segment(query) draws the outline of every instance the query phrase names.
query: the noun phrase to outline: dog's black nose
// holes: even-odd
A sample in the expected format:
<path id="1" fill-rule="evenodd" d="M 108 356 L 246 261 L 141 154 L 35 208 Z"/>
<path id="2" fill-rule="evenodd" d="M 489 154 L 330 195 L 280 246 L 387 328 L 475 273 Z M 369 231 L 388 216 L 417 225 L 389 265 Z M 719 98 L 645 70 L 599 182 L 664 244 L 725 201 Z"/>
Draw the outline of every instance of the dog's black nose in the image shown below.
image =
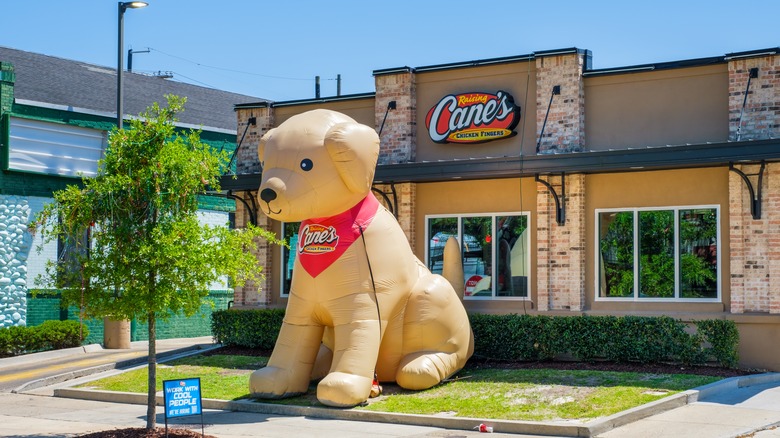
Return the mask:
<path id="1" fill-rule="evenodd" d="M 267 203 L 268 203 L 276 199 L 277 195 L 275 191 L 274 190 L 269 188 L 266 188 L 261 191 L 260 196 L 261 200 L 262 200 Z"/>

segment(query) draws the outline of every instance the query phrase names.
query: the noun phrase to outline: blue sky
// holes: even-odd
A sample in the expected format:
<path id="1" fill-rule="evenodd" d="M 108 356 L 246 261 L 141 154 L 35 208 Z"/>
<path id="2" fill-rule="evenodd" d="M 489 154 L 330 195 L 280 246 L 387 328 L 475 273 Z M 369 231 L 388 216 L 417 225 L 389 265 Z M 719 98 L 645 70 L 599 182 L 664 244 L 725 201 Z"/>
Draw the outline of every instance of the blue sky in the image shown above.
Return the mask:
<path id="1" fill-rule="evenodd" d="M 419 66 L 525 54 L 539 51 L 573 47 L 592 50 L 594 68 L 606 68 L 722 55 L 726 53 L 780 46 L 780 0 L 742 2 L 717 0 L 589 1 L 501 0 L 497 1 L 353 0 L 308 1 L 304 0 L 147 0 L 150 6 L 125 13 L 125 49 L 150 50 L 133 56 L 133 71 L 147 73 L 172 71 L 176 80 L 274 100 L 304 99 L 314 97 L 314 77 L 320 75 L 322 96 L 336 95 L 336 74 L 342 74 L 342 95 L 374 91 L 373 70 L 404 66 Z M 0 45 L 117 68 L 117 2 L 112 0 L 5 0 L 0 9 Z"/>

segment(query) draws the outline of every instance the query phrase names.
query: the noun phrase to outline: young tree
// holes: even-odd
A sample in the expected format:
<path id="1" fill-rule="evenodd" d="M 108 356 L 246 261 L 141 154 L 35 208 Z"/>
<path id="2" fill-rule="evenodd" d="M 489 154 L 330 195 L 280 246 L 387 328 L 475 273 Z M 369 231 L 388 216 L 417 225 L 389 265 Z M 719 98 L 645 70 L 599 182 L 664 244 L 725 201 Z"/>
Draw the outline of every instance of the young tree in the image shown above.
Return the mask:
<path id="1" fill-rule="evenodd" d="M 198 197 L 208 189 L 219 190 L 219 177 L 228 162 L 227 153 L 219 153 L 200 141 L 199 132 L 194 130 L 182 135 L 174 129 L 175 114 L 183 109 L 185 99 L 167 95 L 168 107 L 162 108 L 156 103 L 131 124 L 131 128 L 111 132 L 108 149 L 95 177 L 83 179 L 81 187 L 71 186 L 54 194 L 55 202 L 47 205 L 38 216 L 33 228 L 41 231 L 47 240 L 62 239 L 74 247 L 69 260 L 50 263 L 46 280 L 62 290 L 63 305 L 78 305 L 86 317 L 103 317 L 147 320 L 149 341 L 147 430 L 155 428 L 156 358 L 156 319 L 179 313 L 190 316 L 199 311 L 212 283 L 227 275 L 237 285 L 260 277 L 259 263 L 250 250 L 256 246 L 259 238 L 278 243 L 273 234 L 252 226 L 240 231 L 201 225 L 197 220 Z"/>

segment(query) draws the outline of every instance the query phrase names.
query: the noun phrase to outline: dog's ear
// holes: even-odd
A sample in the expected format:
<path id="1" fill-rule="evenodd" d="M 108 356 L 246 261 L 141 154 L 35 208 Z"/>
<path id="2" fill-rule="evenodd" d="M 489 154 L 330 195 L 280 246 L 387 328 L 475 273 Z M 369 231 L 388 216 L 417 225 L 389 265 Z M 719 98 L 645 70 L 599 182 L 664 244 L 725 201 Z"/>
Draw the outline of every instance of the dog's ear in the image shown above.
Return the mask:
<path id="1" fill-rule="evenodd" d="M 262 136 L 259 142 L 257 152 L 258 150 L 258 157 L 261 164 L 265 161 L 264 157 L 265 147 L 266 143 L 273 134 L 276 128 L 271 129 Z"/>
<path id="2" fill-rule="evenodd" d="M 325 135 L 324 144 L 332 161 L 345 184 L 353 192 L 357 193 L 370 191 L 379 152 L 379 137 L 373 129 L 365 125 L 352 122 L 344 122 L 332 126 Z"/>

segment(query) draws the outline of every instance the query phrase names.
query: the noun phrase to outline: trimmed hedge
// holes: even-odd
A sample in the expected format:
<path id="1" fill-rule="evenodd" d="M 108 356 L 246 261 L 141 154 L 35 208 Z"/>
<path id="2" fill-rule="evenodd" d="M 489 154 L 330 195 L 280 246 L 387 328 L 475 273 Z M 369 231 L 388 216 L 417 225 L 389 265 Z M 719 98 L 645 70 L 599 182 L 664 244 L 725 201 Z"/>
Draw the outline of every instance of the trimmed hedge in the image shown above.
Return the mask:
<path id="1" fill-rule="evenodd" d="M 61 321 L 49 320 L 37 326 L 16 326 L 0 329 L 0 357 L 6 357 L 42 351 L 76 347 L 80 346 L 89 333 L 88 327 L 76 321 Z"/>
<path id="2" fill-rule="evenodd" d="M 548 360 L 567 355 L 581 361 L 606 360 L 616 362 L 635 362 L 646 363 L 669 362 L 691 365 L 713 361 L 724 367 L 736 367 L 738 363 L 737 345 L 739 340 L 736 324 L 728 320 L 704 320 L 693 323 L 696 330 L 692 335 L 687 324 L 669 317 L 611 316 L 584 316 L 500 315 L 471 314 L 470 318 L 475 337 L 475 356 L 497 360 L 518 361 Z"/>
<path id="3" fill-rule="evenodd" d="M 236 346 L 272 350 L 275 344 L 277 336 L 280 330 L 285 311 L 281 309 L 260 309 L 244 310 L 228 309 L 228 310 L 213 311 L 211 324 L 212 334 L 217 342 L 227 346 Z"/>
<path id="4" fill-rule="evenodd" d="M 604 360 L 618 362 L 703 364 L 712 361 L 722 366 L 733 368 L 738 365 L 737 349 L 739 337 L 735 322 L 728 320 L 703 320 L 692 323 L 692 328 L 682 321 L 667 317 L 615 316 L 556 316 L 507 314 L 503 315 L 469 314 L 475 340 L 475 357 L 506 361 L 531 361 L 548 360 L 569 356 L 580 361 Z M 212 316 L 212 333 L 216 340 L 224 345 L 266 349 L 273 349 L 285 312 L 279 309 L 215 311 Z"/>

